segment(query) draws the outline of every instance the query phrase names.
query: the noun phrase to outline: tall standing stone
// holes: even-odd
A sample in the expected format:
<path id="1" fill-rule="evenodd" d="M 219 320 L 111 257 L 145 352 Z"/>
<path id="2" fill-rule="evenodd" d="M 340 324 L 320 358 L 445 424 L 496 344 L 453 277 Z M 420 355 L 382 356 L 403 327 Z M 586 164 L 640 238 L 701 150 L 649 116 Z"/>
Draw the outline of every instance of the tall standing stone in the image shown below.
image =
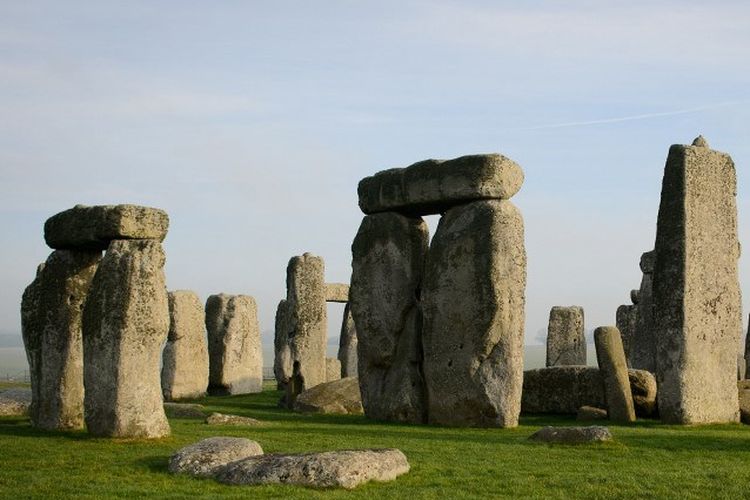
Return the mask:
<path id="1" fill-rule="evenodd" d="M 352 275 L 350 293 L 351 311 L 357 328 L 358 342 L 358 372 L 364 410 L 367 417 L 374 419 L 418 423 L 426 422 L 426 407 L 422 363 L 421 320 L 419 308 L 419 294 L 429 242 L 428 227 L 421 218 L 408 217 L 391 212 L 365 216 L 352 245 Z"/>
<path id="2" fill-rule="evenodd" d="M 638 306 L 634 304 L 632 305 L 623 305 L 619 306 L 616 312 L 616 326 L 620 332 L 626 359 L 628 366 L 631 366 L 630 361 L 634 334 L 638 318 Z"/>
<path id="3" fill-rule="evenodd" d="M 738 394 L 736 387 L 736 358 L 741 326 L 741 299 L 738 278 L 739 245 L 737 232 L 736 177 L 734 163 L 729 155 L 709 149 L 703 138 L 699 137 L 691 146 L 673 145 L 670 149 L 665 168 L 657 226 L 655 266 L 653 280 L 653 303 L 657 356 L 658 405 L 661 418 L 667 422 L 689 424 L 739 421 Z"/>
<path id="4" fill-rule="evenodd" d="M 209 364 L 205 325 L 205 312 L 198 296 L 192 291 L 180 290 L 169 293 L 168 298 L 170 318 L 170 326 L 167 343 L 163 352 L 162 375 L 161 380 L 164 400 L 172 400 L 203 397 L 208 387 Z"/>
<path id="5" fill-rule="evenodd" d="M 523 350 L 526 267 L 523 220 L 520 211 L 508 200 L 486 200 L 465 204 L 448 210 L 441 219 L 428 254 L 422 297 L 424 320 L 424 372 L 428 394 L 429 422 L 443 425 L 512 427 L 517 425 L 520 411 L 523 373 Z"/>
<path id="6" fill-rule="evenodd" d="M 614 327 L 598 327 L 594 333 L 594 338 L 598 364 L 600 372 L 604 385 L 604 390 L 608 413 L 610 420 L 621 422 L 634 422 L 636 417 L 625 355 L 619 331 Z"/>
<path id="7" fill-rule="evenodd" d="M 210 296 L 206 303 L 206 327 L 208 335 L 209 367 L 209 381 L 208 392 L 212 395 L 232 395 L 262 392 L 262 353 L 260 332 L 258 323 L 256 302 L 252 296 L 220 294 Z"/>
<path id="8" fill-rule="evenodd" d="M 292 332 L 289 303 L 286 299 L 282 299 L 279 304 L 276 311 L 275 322 L 274 345 L 274 375 L 277 382 L 277 388 L 283 390 L 292 375 L 292 362 L 291 349 L 289 343 L 289 334 Z"/>
<path id="9" fill-rule="evenodd" d="M 84 428 L 84 414 L 83 355 L 81 324 L 83 308 L 102 253 L 97 250 L 56 250 L 50 255 L 45 264 L 41 265 L 34 282 L 25 290 L 22 301 L 22 332 L 31 374 L 32 398 L 30 413 L 32 425 L 45 430 L 66 430 Z"/>
<path id="10" fill-rule="evenodd" d="M 582 307 L 578 306 L 563 307 L 559 306 L 553 306 L 550 312 L 548 326 L 546 360 L 546 366 L 587 365 L 586 350 L 586 343 L 584 333 L 584 312 Z"/>
<path id="11" fill-rule="evenodd" d="M 744 359 L 746 364 L 745 367 L 745 378 L 750 372 L 750 317 L 748 323 L 748 331 L 745 340 Z"/>
<path id="12" fill-rule="evenodd" d="M 356 328 L 351 311 L 351 307 L 348 303 L 345 307 L 340 335 L 338 358 L 341 363 L 341 377 L 358 377 L 357 358 L 357 348 L 358 342 Z"/>
<path id="13" fill-rule="evenodd" d="M 114 240 L 110 244 L 95 274 L 83 313 L 83 341 L 86 427 L 91 434 L 99 436 L 156 438 L 168 435 L 170 430 L 164 411 L 160 380 L 160 353 L 169 331 L 169 309 L 163 269 L 165 258 L 160 242 L 153 240 Z"/>
<path id="14" fill-rule="evenodd" d="M 653 279 L 655 251 L 643 253 L 640 260 L 640 268 L 643 275 L 638 295 L 637 316 L 631 340 L 629 344 L 628 355 L 629 365 L 633 368 L 656 372 L 656 333 L 654 325 Z"/>

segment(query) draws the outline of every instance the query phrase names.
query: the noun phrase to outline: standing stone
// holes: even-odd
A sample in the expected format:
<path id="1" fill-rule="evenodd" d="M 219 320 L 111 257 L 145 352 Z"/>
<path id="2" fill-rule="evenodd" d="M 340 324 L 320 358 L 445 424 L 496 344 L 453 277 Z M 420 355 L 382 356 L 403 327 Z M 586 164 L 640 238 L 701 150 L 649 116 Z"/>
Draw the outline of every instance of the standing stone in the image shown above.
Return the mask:
<path id="1" fill-rule="evenodd" d="M 665 168 L 657 227 L 655 264 L 653 280 L 653 305 L 657 354 L 658 408 L 664 422 L 690 424 L 739 421 L 738 396 L 736 386 L 736 358 L 741 328 L 741 298 L 738 277 L 739 242 L 737 232 L 736 177 L 734 163 L 729 155 L 709 149 L 704 140 L 699 137 L 692 146 L 673 145 L 670 149 Z"/>
<path id="2" fill-rule="evenodd" d="M 83 353 L 81 324 L 83 307 L 101 256 L 101 251 L 56 250 L 50 255 L 45 264 L 40 266 L 35 281 L 25 290 L 22 301 L 22 333 L 29 365 L 32 390 L 32 402 L 30 410 L 32 425 L 44 430 L 66 430 L 83 428 L 84 419 Z"/>
<path id="3" fill-rule="evenodd" d="M 181 290 L 169 293 L 168 298 L 170 317 L 170 326 L 167 343 L 163 352 L 162 375 L 162 390 L 165 401 L 189 398 L 198 398 L 204 396 L 208 387 L 209 364 L 205 325 L 205 312 L 198 296 L 192 291 Z"/>
<path id="4" fill-rule="evenodd" d="M 638 295 L 639 301 L 637 307 L 636 321 L 629 347 L 626 351 L 628 355 L 629 365 L 633 368 L 656 372 L 656 332 L 654 327 L 653 278 L 655 255 L 654 250 L 641 255 L 640 266 L 643 275 Z"/>
<path id="5" fill-rule="evenodd" d="M 364 217 L 352 246 L 353 268 L 350 292 L 351 311 L 357 328 L 358 373 L 365 415 L 370 419 L 418 423 L 426 422 L 425 394 L 422 365 L 421 319 L 419 309 L 419 294 L 429 242 L 428 227 L 421 218 L 413 218 L 389 212 Z"/>
<path id="6" fill-rule="evenodd" d="M 169 309 L 163 269 L 165 258 L 160 242 L 153 240 L 114 240 L 110 244 L 95 274 L 83 313 L 83 341 L 86 427 L 90 433 L 97 436 L 154 438 L 169 435 L 170 429 L 164 412 L 160 380 L 160 353 L 169 331 Z"/>
<path id="7" fill-rule="evenodd" d="M 523 351 L 526 262 L 523 220 L 520 212 L 511 202 L 503 200 L 485 200 L 458 206 L 447 211 L 440 221 L 428 254 L 422 296 L 424 320 L 424 369 L 429 405 L 429 422 L 440 425 L 513 427 L 517 425 L 520 411 L 523 374 Z"/>
<path id="8" fill-rule="evenodd" d="M 274 363 L 274 375 L 277 382 L 277 389 L 284 390 L 292 374 L 292 362 L 291 349 L 289 343 L 289 335 L 292 330 L 290 323 L 290 311 L 289 302 L 283 298 L 280 302 L 277 308 L 275 319 L 274 352 L 275 352 Z"/>
<path id="9" fill-rule="evenodd" d="M 348 303 L 345 307 L 340 335 L 340 341 L 338 354 L 338 358 L 341 363 L 341 378 L 358 377 L 357 358 L 357 346 L 358 342 L 356 329 L 352 315 L 350 306 Z"/>
<path id="10" fill-rule="evenodd" d="M 340 361 L 336 358 L 326 358 L 326 382 L 336 381 L 341 379 L 341 365 Z"/>
<path id="11" fill-rule="evenodd" d="M 546 366 L 587 365 L 586 350 L 586 344 L 584 334 L 584 312 L 582 307 L 578 306 L 567 307 L 555 306 L 550 310 L 547 340 Z"/>
<path id="12" fill-rule="evenodd" d="M 208 333 L 209 371 L 209 381 L 208 392 L 212 395 L 233 395 L 262 392 L 262 357 L 261 340 L 257 316 L 257 308 L 254 298 L 246 295 L 235 295 L 219 294 L 210 296 L 206 303 L 206 328 Z"/>
<path id="13" fill-rule="evenodd" d="M 616 327 L 600 327 L 595 330 L 594 336 L 597 358 L 601 375 L 603 380 L 609 418 L 614 421 L 625 422 L 635 422 L 635 411 L 623 346 L 619 332 Z"/>
<path id="14" fill-rule="evenodd" d="M 748 330 L 747 334 L 745 338 L 745 342 L 744 357 L 746 365 L 745 372 L 745 377 L 747 377 L 747 374 L 750 373 L 750 317 L 748 323 Z"/>
<path id="15" fill-rule="evenodd" d="M 634 333 L 638 319 L 638 306 L 634 305 L 620 305 L 616 312 L 616 326 L 621 333 L 622 342 L 628 364 L 630 367 L 630 355 L 632 347 Z"/>

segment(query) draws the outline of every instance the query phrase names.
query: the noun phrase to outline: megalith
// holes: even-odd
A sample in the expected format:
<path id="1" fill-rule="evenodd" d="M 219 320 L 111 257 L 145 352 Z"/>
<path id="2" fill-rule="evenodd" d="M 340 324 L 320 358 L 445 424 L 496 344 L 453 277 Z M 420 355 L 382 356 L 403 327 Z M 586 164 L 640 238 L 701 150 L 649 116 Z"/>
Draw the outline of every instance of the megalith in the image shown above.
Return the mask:
<path id="1" fill-rule="evenodd" d="M 741 328 L 741 301 L 738 274 L 739 245 L 737 232 L 736 177 L 734 163 L 729 155 L 710 149 L 703 138 L 699 137 L 691 146 L 671 145 L 665 167 L 657 227 L 653 281 L 653 306 L 656 343 L 656 371 L 658 386 L 658 408 L 663 421 L 673 423 L 692 424 L 739 421 L 738 394 L 736 387 L 736 358 Z"/>
<path id="2" fill-rule="evenodd" d="M 608 415 L 610 420 L 621 422 L 633 422 L 636 418 L 626 359 L 619 331 L 616 327 L 608 326 L 597 328 L 594 333 L 594 338 L 598 364 L 604 387 L 604 392 L 607 405 Z"/>
<path id="3" fill-rule="evenodd" d="M 578 306 L 565 307 L 561 306 L 553 306 L 550 311 L 548 327 L 546 350 L 546 366 L 587 365 L 586 344 L 584 333 L 584 312 L 582 307 Z"/>
<path id="4" fill-rule="evenodd" d="M 341 364 L 341 378 L 358 377 L 357 358 L 358 342 L 356 328 L 351 311 L 351 307 L 348 303 L 345 307 L 340 335 L 339 343 L 338 358 Z"/>
<path id="5" fill-rule="evenodd" d="M 616 326 L 620 332 L 627 363 L 631 367 L 630 358 L 634 334 L 638 318 L 638 307 L 635 303 L 631 305 L 620 305 L 616 312 Z"/>
<path id="6" fill-rule="evenodd" d="M 341 365 L 340 361 L 336 358 L 326 357 L 326 382 L 336 381 L 341 379 Z"/>
<path id="7" fill-rule="evenodd" d="M 629 349 L 627 349 L 629 364 L 633 368 L 656 372 L 656 341 L 654 325 L 653 278 L 655 252 L 651 251 L 642 254 L 640 261 L 640 268 L 643 274 L 638 295 L 637 315 L 631 341 L 629 343 Z"/>
<path id="8" fill-rule="evenodd" d="M 292 374 L 292 362 L 291 349 L 289 343 L 289 336 L 292 330 L 290 322 L 290 304 L 286 299 L 282 299 L 277 308 L 275 318 L 274 347 L 274 375 L 277 382 L 277 388 L 282 391 L 288 382 Z"/>

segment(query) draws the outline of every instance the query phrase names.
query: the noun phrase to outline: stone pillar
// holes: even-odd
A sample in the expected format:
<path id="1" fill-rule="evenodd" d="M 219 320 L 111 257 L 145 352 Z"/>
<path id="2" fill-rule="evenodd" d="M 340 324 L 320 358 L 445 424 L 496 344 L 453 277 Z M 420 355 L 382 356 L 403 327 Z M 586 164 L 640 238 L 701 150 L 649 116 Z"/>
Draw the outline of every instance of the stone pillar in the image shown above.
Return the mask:
<path id="1" fill-rule="evenodd" d="M 36 278 L 23 294 L 22 305 L 22 332 L 31 374 L 32 398 L 30 413 L 32 425 L 44 430 L 67 430 L 84 428 L 83 352 L 81 323 L 82 319 L 82 310 L 101 256 L 100 250 L 55 250 L 48 258 L 45 264 L 40 265 Z"/>
<path id="2" fill-rule="evenodd" d="M 656 372 L 656 341 L 654 325 L 653 296 L 653 279 L 655 252 L 651 251 L 641 255 L 640 266 L 643 276 L 638 294 L 637 317 L 629 349 L 627 349 L 629 364 L 633 368 L 646 370 L 652 372 Z"/>
<path id="3" fill-rule="evenodd" d="M 350 293 L 351 311 L 357 328 L 358 344 L 358 370 L 360 387 L 365 415 L 370 419 L 420 423 L 426 422 L 426 407 L 422 363 L 421 320 L 419 308 L 419 294 L 429 242 L 428 227 L 420 217 L 407 217 L 390 211 L 364 217 L 352 246 L 352 275 Z"/>
<path id="4" fill-rule="evenodd" d="M 745 340 L 744 359 L 746 364 L 745 367 L 745 377 L 747 377 L 747 374 L 750 373 L 750 317 L 748 323 L 748 331 Z"/>
<path id="5" fill-rule="evenodd" d="M 289 302 L 283 298 L 279 304 L 276 311 L 275 322 L 274 347 L 275 356 L 274 359 L 274 375 L 277 382 L 277 390 L 284 390 L 292 374 L 292 362 L 291 349 L 289 343 L 289 335 L 292 330 L 290 323 L 290 311 Z"/>
<path id="6" fill-rule="evenodd" d="M 212 395 L 233 395 L 262 392 L 262 353 L 260 333 L 257 316 L 257 308 L 254 298 L 246 295 L 235 295 L 219 294 L 210 296 L 206 303 L 206 327 L 208 335 L 209 367 L 209 381 L 208 392 Z"/>
<path id="7" fill-rule="evenodd" d="M 161 348 L 167 338 L 169 327 L 169 309 L 163 269 L 165 255 L 158 240 L 115 240 L 111 242 L 95 274 L 84 309 L 82 326 L 83 336 L 85 399 L 85 420 L 89 432 L 96 436 L 154 438 L 169 435 L 170 429 L 163 408 L 159 369 Z"/>
<path id="8" fill-rule="evenodd" d="M 358 377 L 357 358 L 357 346 L 358 342 L 356 329 L 351 311 L 351 307 L 348 302 L 345 307 L 340 335 L 340 341 L 338 354 L 338 358 L 341 363 L 341 377 Z"/>
<path id="9" fill-rule="evenodd" d="M 587 365 L 586 350 L 586 343 L 584 333 L 584 312 L 582 307 L 578 306 L 565 307 L 555 306 L 550 310 L 547 339 L 546 366 Z"/>
<path id="10" fill-rule="evenodd" d="M 635 422 L 635 411 L 625 356 L 620 334 L 616 327 L 598 327 L 594 333 L 595 346 L 600 373 L 603 380 L 604 390 L 608 413 L 610 420 L 621 422 Z"/>
<path id="11" fill-rule="evenodd" d="M 336 381 L 341 379 L 341 365 L 340 361 L 336 358 L 326 358 L 326 382 Z"/>
<path id="12" fill-rule="evenodd" d="M 424 371 L 428 395 L 430 423 L 445 425 L 513 427 L 517 425 L 520 411 L 523 371 L 523 345 L 525 309 L 526 261 L 523 220 L 519 210 L 508 200 L 485 200 L 458 206 L 447 211 L 441 219 L 429 251 L 422 294 L 424 321 Z"/>
<path id="13" fill-rule="evenodd" d="M 623 305 L 619 306 L 616 312 L 616 326 L 620 332 L 627 363 L 631 366 L 630 362 L 634 333 L 638 319 L 638 306 L 634 304 L 632 305 Z"/>
<path id="14" fill-rule="evenodd" d="M 687 424 L 735 422 L 739 419 L 736 374 L 736 358 L 741 328 L 741 301 L 738 277 L 739 242 L 737 233 L 736 180 L 735 167 L 729 155 L 709 149 L 704 139 L 700 136 L 691 146 L 673 145 L 670 149 L 665 168 L 657 227 L 655 263 L 653 281 L 653 304 L 657 357 L 658 404 L 661 417 L 665 422 Z"/>
<path id="15" fill-rule="evenodd" d="M 168 293 L 170 320 L 170 326 L 167 343 L 163 351 L 162 374 L 161 380 L 164 399 L 169 401 L 190 398 L 198 398 L 205 395 L 208 386 L 209 364 L 205 325 L 205 312 L 198 296 L 192 291 L 181 290 Z"/>

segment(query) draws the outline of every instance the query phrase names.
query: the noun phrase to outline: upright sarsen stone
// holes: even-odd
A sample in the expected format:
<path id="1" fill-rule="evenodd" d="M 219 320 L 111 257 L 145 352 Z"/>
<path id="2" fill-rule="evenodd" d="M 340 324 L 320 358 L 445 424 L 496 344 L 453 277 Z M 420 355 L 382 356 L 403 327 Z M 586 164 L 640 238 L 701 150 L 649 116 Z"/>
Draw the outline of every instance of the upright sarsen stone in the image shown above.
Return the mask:
<path id="1" fill-rule="evenodd" d="M 598 364 L 603 383 L 609 419 L 620 422 L 633 422 L 636 418 L 627 365 L 620 335 L 617 327 L 598 327 L 594 333 L 594 338 Z"/>
<path id="2" fill-rule="evenodd" d="M 632 336 L 626 350 L 630 367 L 656 372 L 656 332 L 654 326 L 653 279 L 655 252 L 651 251 L 641 255 L 640 266 L 643 275 L 638 295 L 639 299 L 635 321 L 635 327 L 632 332 Z"/>
<path id="3" fill-rule="evenodd" d="M 209 367 L 209 381 L 208 392 L 212 395 L 231 395 L 262 392 L 262 354 L 260 333 L 257 316 L 257 308 L 253 296 L 220 294 L 210 296 L 206 303 L 206 327 L 208 335 Z"/>
<path id="4" fill-rule="evenodd" d="M 424 371 L 428 397 L 430 423 L 446 425 L 512 427 L 517 425 L 520 411 L 523 373 L 523 351 L 526 262 L 523 219 L 519 211 L 510 201 L 488 200 L 475 202 L 449 209 L 441 219 L 428 254 L 422 297 L 424 320 Z"/>
<path id="5" fill-rule="evenodd" d="M 429 239 L 427 226 L 421 218 L 413 218 L 390 212 L 365 216 L 352 245 L 352 275 L 350 293 L 351 311 L 357 328 L 358 342 L 358 374 L 365 416 L 373 419 L 420 423 L 426 422 L 426 406 L 422 364 L 421 321 L 419 309 L 419 292 L 422 280 Z"/>
<path id="6" fill-rule="evenodd" d="M 274 375 L 277 382 L 277 388 L 283 390 L 288 382 L 292 374 L 292 362 L 291 349 L 289 343 L 289 335 L 292 331 L 290 313 L 290 304 L 286 299 L 282 299 L 279 304 L 276 311 L 275 320 L 274 347 Z"/>
<path id="7" fill-rule="evenodd" d="M 99 436 L 156 438 L 168 435 L 170 430 L 164 411 L 160 380 L 160 353 L 169 331 L 169 309 L 163 269 L 165 258 L 160 242 L 153 240 L 114 240 L 110 244 L 95 274 L 83 313 L 83 341 L 86 427 L 91 434 Z"/>
<path id="8" fill-rule="evenodd" d="M 548 327 L 546 359 L 546 366 L 587 365 L 586 350 L 586 344 L 584 334 L 584 312 L 582 307 L 578 306 L 563 307 L 555 305 L 550 311 Z"/>
<path id="9" fill-rule="evenodd" d="M 634 304 L 632 305 L 623 305 L 619 306 L 616 312 L 616 326 L 620 332 L 623 346 L 628 366 L 631 366 L 630 361 L 629 362 L 632 349 L 633 339 L 634 333 L 638 319 L 638 306 Z"/>
<path id="10" fill-rule="evenodd" d="M 736 386 L 736 358 L 741 328 L 741 301 L 738 277 L 739 244 L 737 235 L 736 178 L 734 163 L 729 155 L 709 149 L 700 137 L 692 146 L 673 145 L 670 149 L 665 168 L 657 226 L 655 266 L 653 280 L 653 305 L 657 355 L 658 408 L 662 419 L 667 422 L 689 424 L 739 421 L 738 396 Z"/>
<path id="11" fill-rule="evenodd" d="M 338 358 L 341 363 L 341 377 L 358 377 L 357 358 L 357 350 L 358 342 L 356 328 L 351 311 L 351 306 L 347 303 L 344 312 L 339 344 Z"/>

